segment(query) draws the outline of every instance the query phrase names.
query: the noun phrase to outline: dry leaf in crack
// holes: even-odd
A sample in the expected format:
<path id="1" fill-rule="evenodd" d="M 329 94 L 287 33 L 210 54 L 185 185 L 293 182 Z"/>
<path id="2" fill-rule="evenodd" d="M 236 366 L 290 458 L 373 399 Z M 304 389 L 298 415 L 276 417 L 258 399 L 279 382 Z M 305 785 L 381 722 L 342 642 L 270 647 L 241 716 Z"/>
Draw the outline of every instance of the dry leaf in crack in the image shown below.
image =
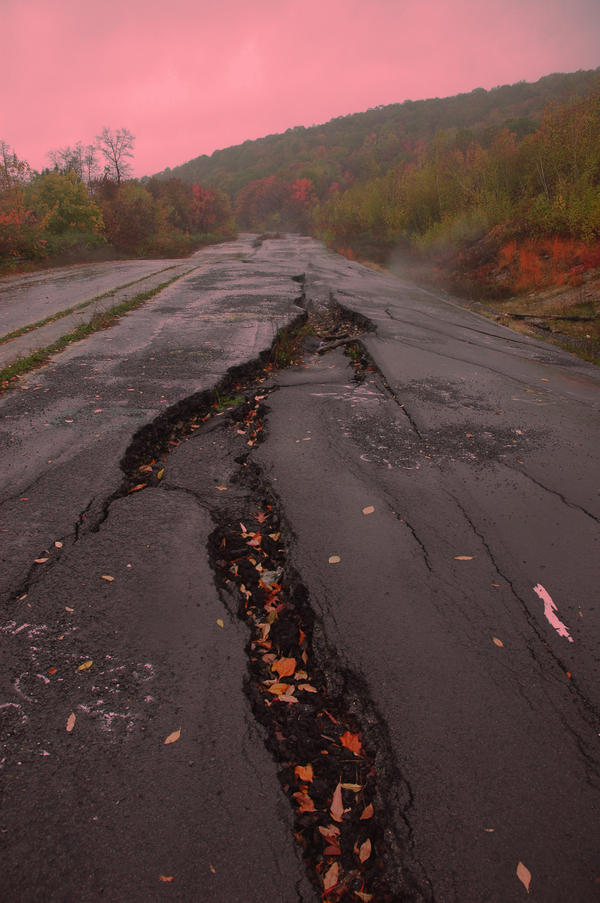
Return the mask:
<path id="1" fill-rule="evenodd" d="M 333 795 L 330 811 L 333 820 L 341 823 L 344 811 L 342 797 L 342 790 L 341 783 L 338 783 Z"/>
<path id="2" fill-rule="evenodd" d="M 337 885 L 339 878 L 339 862 L 334 862 L 324 875 L 324 890 L 327 892 L 333 889 Z"/>
<path id="3" fill-rule="evenodd" d="M 93 660 L 87 660 L 78 666 L 77 670 L 80 671 L 88 670 L 92 665 L 93 664 Z"/>
<path id="4" fill-rule="evenodd" d="M 107 575 L 102 575 L 101 579 L 102 579 L 108 582 L 113 582 L 115 578 L 113 576 Z"/>
<path id="5" fill-rule="evenodd" d="M 219 491 L 227 491 L 227 487 L 225 486 L 219 486 L 219 485 L 214 488 Z"/>
<path id="6" fill-rule="evenodd" d="M 272 662 L 271 669 L 277 673 L 280 678 L 287 677 L 293 675 L 296 669 L 296 665 L 297 663 L 295 658 L 282 658 Z"/>
<path id="7" fill-rule="evenodd" d="M 324 850 L 324 856 L 341 856 L 341 850 L 338 844 L 329 844 Z"/>
<path id="8" fill-rule="evenodd" d="M 467 556 L 462 555 L 458 556 L 455 556 L 455 560 L 462 561 L 468 561 L 473 560 L 473 556 Z"/>
<path id="9" fill-rule="evenodd" d="M 157 478 L 158 480 L 162 480 L 163 476 L 164 476 L 165 468 L 161 468 L 158 472 L 157 474 Z"/>
<path id="10" fill-rule="evenodd" d="M 495 645 L 499 647 L 504 647 L 504 643 L 497 637 L 493 636 L 495 637 L 492 638 Z"/>
<path id="11" fill-rule="evenodd" d="M 279 682 L 267 687 L 268 692 L 274 695 L 279 696 L 285 694 L 289 690 L 290 684 Z"/>
<path id="12" fill-rule="evenodd" d="M 63 547 L 63 543 L 60 541 L 55 541 L 54 546 L 59 549 L 60 549 Z"/>
<path id="13" fill-rule="evenodd" d="M 174 876 L 171 876 L 159 875 L 159 879 L 161 882 L 168 883 L 172 883 L 174 880 Z"/>
<path id="14" fill-rule="evenodd" d="M 147 484 L 144 482 L 136 485 L 129 490 L 129 494 L 139 491 L 145 488 Z"/>
<path id="15" fill-rule="evenodd" d="M 347 783 L 345 782 L 341 784 L 343 789 L 351 791 L 357 793 L 362 790 L 364 785 L 353 783 Z"/>
<path id="16" fill-rule="evenodd" d="M 35 563 L 40 563 L 38 564 L 45 563 L 49 560 L 48 557 L 41 557 L 43 558 L 35 559 Z"/>
<path id="17" fill-rule="evenodd" d="M 372 802 L 365 807 L 360 817 L 360 820 L 366 820 L 372 818 L 374 814 L 374 808 Z"/>
<path id="18" fill-rule="evenodd" d="M 519 861 L 516 871 L 517 876 L 524 886 L 528 894 L 532 877 L 531 873 L 527 867 L 523 863 Z"/>
<path id="19" fill-rule="evenodd" d="M 281 532 L 277 532 L 275 533 L 270 533 L 269 536 L 274 542 L 277 542 L 279 539 L 281 534 L 279 533 Z"/>
<path id="20" fill-rule="evenodd" d="M 323 826 L 319 826 L 318 830 L 328 842 L 334 843 L 338 843 L 338 839 L 340 834 L 340 828 L 331 824 L 325 827 Z"/>
<path id="21" fill-rule="evenodd" d="M 340 744 L 350 750 L 354 755 L 359 756 L 362 750 L 362 744 L 359 735 L 346 731 L 340 738 Z"/>
<path id="22" fill-rule="evenodd" d="M 368 837 L 364 842 L 359 848 L 358 853 L 359 859 L 361 863 L 365 862 L 371 855 L 372 849 L 371 841 Z"/>
<path id="23" fill-rule="evenodd" d="M 297 778 L 302 781 L 312 782 L 314 774 L 312 765 L 310 763 L 305 766 L 299 765 L 295 766 L 294 773 Z"/>
<path id="24" fill-rule="evenodd" d="M 367 506 L 362 509 L 363 516 L 364 515 L 368 515 L 373 514 L 375 510 L 374 506 L 370 505 L 372 506 Z"/>
<path id="25" fill-rule="evenodd" d="M 263 512 L 259 512 L 254 518 L 258 521 L 256 522 L 262 523 L 266 520 L 268 515 L 264 514 Z"/>
<path id="26" fill-rule="evenodd" d="M 301 683 L 303 684 L 298 684 L 298 689 L 307 692 L 314 693 L 318 693 L 317 689 L 313 686 L 307 683 Z"/>
<path id="27" fill-rule="evenodd" d="M 341 562 L 341 557 L 337 555 L 333 555 L 328 558 L 328 562 L 331 564 L 336 564 Z"/>
<path id="28" fill-rule="evenodd" d="M 300 791 L 293 794 L 293 796 L 296 800 L 298 804 L 300 812 L 307 812 L 316 811 L 315 806 L 313 801 L 308 794 L 304 791 Z"/>
<path id="29" fill-rule="evenodd" d="M 66 722 L 66 731 L 70 733 L 73 729 L 76 721 L 76 715 L 72 712 L 71 712 Z"/>
<path id="30" fill-rule="evenodd" d="M 164 741 L 164 745 L 171 744 L 179 740 L 181 733 L 181 728 L 178 729 L 167 736 L 167 737 Z"/>
<path id="31" fill-rule="evenodd" d="M 362 901 L 364 901 L 364 903 L 369 903 L 373 899 L 373 895 L 365 892 L 354 891 L 355 895 Z"/>
<path id="32" fill-rule="evenodd" d="M 216 621 L 217 625 L 221 628 L 224 628 L 224 621 L 220 618 L 219 617 Z"/>

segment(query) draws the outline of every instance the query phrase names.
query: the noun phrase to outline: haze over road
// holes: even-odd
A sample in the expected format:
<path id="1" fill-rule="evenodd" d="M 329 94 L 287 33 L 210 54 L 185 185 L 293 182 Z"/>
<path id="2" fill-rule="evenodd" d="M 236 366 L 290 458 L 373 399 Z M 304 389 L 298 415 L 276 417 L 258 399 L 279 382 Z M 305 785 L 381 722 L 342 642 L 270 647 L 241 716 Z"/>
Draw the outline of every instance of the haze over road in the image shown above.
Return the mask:
<path id="1" fill-rule="evenodd" d="M 251 686 L 252 660 L 258 658 L 233 589 L 218 578 L 235 527 L 244 542 L 261 546 L 248 520 L 260 505 L 279 521 L 275 535 L 287 562 L 278 581 L 315 630 L 306 670 L 324 699 L 346 708 L 378 775 L 374 822 L 355 822 L 373 844 L 373 899 L 508 903 L 528 897 L 549 903 L 597 900 L 600 737 L 598 560 L 600 505 L 598 474 L 600 379 L 597 369 L 545 344 L 511 332 L 427 291 L 345 260 L 308 238 L 291 237 L 254 243 L 251 236 L 198 254 L 186 263 L 195 268 L 115 326 L 72 346 L 0 399 L 2 592 L 2 740 L 4 887 L 11 900 L 132 900 L 283 901 L 319 899 L 326 869 L 316 826 L 303 862 L 293 831 L 332 821 L 328 812 L 293 815 L 299 804 L 286 796 L 295 722 L 307 710 L 296 678 L 298 704 L 288 705 Z M 321 355 L 310 338 L 301 363 L 272 374 L 236 370 L 211 413 L 209 392 L 232 369 L 266 354 L 278 330 L 309 310 L 317 317 L 329 304 L 344 330 L 353 323 L 365 355 L 360 382 L 341 345 Z M 261 419 L 261 433 L 235 413 L 233 396 L 245 393 Z M 290 737 L 277 738 L 260 713 L 285 711 Z M 358 860 L 342 846 L 339 890 Z M 323 757 L 313 760 L 316 794 Z M 216 553 L 212 533 L 228 528 Z M 354 793 L 344 788 L 344 805 L 352 810 Z M 361 899 L 350 891 L 327 899 Z M 355 816 L 342 815 L 342 833 Z"/>

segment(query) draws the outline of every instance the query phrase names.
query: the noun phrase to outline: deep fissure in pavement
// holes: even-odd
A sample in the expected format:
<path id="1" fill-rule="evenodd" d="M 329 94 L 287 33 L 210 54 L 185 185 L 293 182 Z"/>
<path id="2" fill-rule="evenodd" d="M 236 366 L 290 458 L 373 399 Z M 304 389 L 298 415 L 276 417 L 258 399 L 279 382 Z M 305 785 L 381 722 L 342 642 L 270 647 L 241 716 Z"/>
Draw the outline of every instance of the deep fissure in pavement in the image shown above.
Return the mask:
<path id="1" fill-rule="evenodd" d="M 292 539 L 276 495 L 250 458 L 251 450 L 264 437 L 268 427 L 266 399 L 275 388 L 267 382 L 274 366 L 295 363 L 304 336 L 322 336 L 328 344 L 344 340 L 359 380 L 370 363 L 355 340 L 365 325 L 331 301 L 307 322 L 299 321 L 275 340 L 270 363 L 264 359 L 229 372 L 217 389 L 194 396 L 138 432 L 122 461 L 126 482 L 106 504 L 103 521 L 114 498 L 143 490 L 148 485 L 177 488 L 164 482 L 170 452 L 186 439 L 218 436 L 238 466 L 231 480 L 239 491 L 233 504 L 223 491 L 208 507 L 217 526 L 209 539 L 209 555 L 222 598 L 249 627 L 248 672 L 244 688 L 254 716 L 263 727 L 265 745 L 279 765 L 279 781 L 294 810 L 294 833 L 317 891 L 327 903 L 354 900 L 387 902 L 431 900 L 428 884 L 411 853 L 411 833 L 406 814 L 413 796 L 398 770 L 386 726 L 369 697 L 365 681 L 344 664 L 327 641 L 322 623 L 315 613 L 306 586 L 287 558 Z"/>

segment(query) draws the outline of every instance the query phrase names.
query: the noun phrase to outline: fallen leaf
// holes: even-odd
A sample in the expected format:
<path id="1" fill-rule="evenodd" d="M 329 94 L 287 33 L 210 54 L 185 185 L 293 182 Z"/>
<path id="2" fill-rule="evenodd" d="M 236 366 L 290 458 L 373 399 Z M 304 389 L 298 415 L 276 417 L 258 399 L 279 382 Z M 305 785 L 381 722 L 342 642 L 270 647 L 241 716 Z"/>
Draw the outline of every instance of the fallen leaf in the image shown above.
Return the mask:
<path id="1" fill-rule="evenodd" d="M 129 490 L 129 494 L 139 491 L 146 487 L 148 485 L 144 482 L 136 485 Z"/>
<path id="2" fill-rule="evenodd" d="M 341 850 L 338 844 L 329 844 L 324 850 L 324 856 L 341 856 Z"/>
<path id="3" fill-rule="evenodd" d="M 355 895 L 362 901 L 364 901 L 364 903 L 368 903 L 373 899 L 373 895 L 365 892 L 354 891 Z"/>
<path id="4" fill-rule="evenodd" d="M 333 842 L 337 844 L 340 833 L 340 828 L 334 825 L 330 825 L 326 826 L 319 826 L 318 830 L 328 841 Z"/>
<path id="5" fill-rule="evenodd" d="M 179 740 L 181 733 L 181 727 L 175 731 L 168 735 L 164 742 L 164 745 L 170 744 L 175 742 Z"/>
<path id="6" fill-rule="evenodd" d="M 355 792 L 359 792 L 363 789 L 363 785 L 353 783 L 349 783 L 343 782 L 341 785 L 343 789 L 349 790 Z"/>
<path id="7" fill-rule="evenodd" d="M 71 733 L 73 729 L 76 721 L 76 715 L 72 712 L 71 712 L 67 720 L 66 725 L 66 731 Z"/>
<path id="8" fill-rule="evenodd" d="M 455 560 L 464 561 L 473 560 L 473 556 L 464 556 L 460 555 L 462 556 L 455 556 Z"/>
<path id="9" fill-rule="evenodd" d="M 45 563 L 49 560 L 48 557 L 42 557 L 44 558 L 35 559 L 35 563 L 40 563 L 38 564 Z"/>
<path id="10" fill-rule="evenodd" d="M 162 882 L 166 883 L 170 883 L 174 881 L 174 876 L 171 876 L 159 875 L 159 880 Z"/>
<path id="11" fill-rule="evenodd" d="M 69 612 L 74 612 L 75 609 L 71 607 L 67 606 L 65 606 L 65 610 Z"/>
<path id="12" fill-rule="evenodd" d="M 330 811 L 332 818 L 336 821 L 341 823 L 344 811 L 342 797 L 342 790 L 341 783 L 338 783 L 333 795 Z"/>
<path id="13" fill-rule="evenodd" d="M 493 828 L 484 828 L 484 831 L 487 833 L 494 833 L 495 831 L 495 829 Z"/>
<path id="14" fill-rule="evenodd" d="M 216 622 L 219 627 L 224 628 L 224 622 L 220 617 Z"/>
<path id="15" fill-rule="evenodd" d="M 219 485 L 214 488 L 219 491 L 227 491 L 227 487 L 225 486 L 219 486 Z"/>
<path id="16" fill-rule="evenodd" d="M 281 534 L 279 533 L 281 532 L 275 532 L 277 533 L 272 533 L 268 534 L 271 539 L 275 542 L 277 542 L 279 539 Z"/>
<path id="17" fill-rule="evenodd" d="M 528 894 L 532 877 L 531 873 L 527 867 L 523 863 L 519 861 L 516 872 L 517 876 L 524 886 Z"/>
<path id="18" fill-rule="evenodd" d="M 60 541 L 55 541 L 54 546 L 55 544 L 55 547 L 60 549 L 63 547 L 63 543 Z"/>
<path id="19" fill-rule="evenodd" d="M 280 678 L 287 677 L 293 675 L 296 669 L 296 665 L 297 663 L 295 658 L 282 658 L 272 662 L 271 669 L 277 673 Z"/>
<path id="20" fill-rule="evenodd" d="M 495 637 L 492 638 L 495 645 L 499 647 L 504 647 L 504 643 L 497 637 L 493 636 Z"/>
<path id="21" fill-rule="evenodd" d="M 290 684 L 284 683 L 275 683 L 267 688 L 268 692 L 274 695 L 278 696 L 282 695 L 288 691 Z"/>
<path id="22" fill-rule="evenodd" d="M 93 660 L 87 660 L 78 666 L 77 670 L 80 671 L 88 670 L 92 665 L 93 664 Z"/>
<path id="23" fill-rule="evenodd" d="M 333 555 L 329 557 L 328 562 L 331 564 L 336 564 L 340 562 L 341 561 L 341 557 L 337 555 Z"/>
<path id="24" fill-rule="evenodd" d="M 52 667 L 48 669 L 48 674 L 52 675 L 56 673 L 57 669 L 54 667 Z"/>
<path id="25" fill-rule="evenodd" d="M 315 687 L 311 685 L 306 683 L 301 683 L 303 684 L 298 684 L 298 689 L 307 692 L 313 693 L 317 693 L 318 692 L 316 688 Z"/>
<path id="26" fill-rule="evenodd" d="M 149 464 L 145 464 L 147 465 L 141 465 L 138 469 L 139 472 L 147 473 L 148 472 L 152 472 L 153 468 L 153 465 Z"/>
<path id="27" fill-rule="evenodd" d="M 165 468 L 161 468 L 158 472 L 157 475 L 157 479 L 160 480 L 161 480 L 164 474 L 165 470 Z"/>
<path id="28" fill-rule="evenodd" d="M 364 515 L 368 515 L 373 514 L 375 510 L 374 506 L 367 506 L 362 509 L 363 516 Z"/>
<path id="29" fill-rule="evenodd" d="M 325 874 L 324 877 L 324 890 L 327 892 L 334 888 L 337 884 L 339 879 L 339 862 L 334 862 Z"/>
<path id="30" fill-rule="evenodd" d="M 310 763 L 305 766 L 299 765 L 295 766 L 294 772 L 297 778 L 303 781 L 312 782 L 314 777 L 313 772 L 313 768 Z"/>
<path id="31" fill-rule="evenodd" d="M 212 864 L 213 863 L 209 863 L 209 867 L 210 871 L 214 874 L 216 874 L 216 870 Z"/>
<path id="32" fill-rule="evenodd" d="M 256 522 L 262 523 L 267 519 L 267 515 L 262 512 L 259 512 L 254 518 L 258 521 Z"/>
<path id="33" fill-rule="evenodd" d="M 304 812 L 316 811 L 315 806 L 313 801 L 308 794 L 304 791 L 299 791 L 293 794 L 293 796 L 296 800 L 299 807 L 299 811 Z"/>
<path id="34" fill-rule="evenodd" d="M 102 575 L 101 579 L 102 579 L 109 582 L 113 582 L 115 578 L 113 576 L 107 575 Z"/>
<path id="35" fill-rule="evenodd" d="M 362 750 L 362 744 L 359 735 L 346 731 L 340 738 L 341 745 L 349 749 L 354 755 L 359 756 Z"/>
<path id="36" fill-rule="evenodd" d="M 372 818 L 374 814 L 374 808 L 372 802 L 365 807 L 360 817 L 360 820 L 366 820 Z"/>
<path id="37" fill-rule="evenodd" d="M 372 850 L 372 846 L 371 841 L 368 837 L 364 842 L 359 848 L 358 855 L 361 863 L 366 861 L 370 857 Z"/>

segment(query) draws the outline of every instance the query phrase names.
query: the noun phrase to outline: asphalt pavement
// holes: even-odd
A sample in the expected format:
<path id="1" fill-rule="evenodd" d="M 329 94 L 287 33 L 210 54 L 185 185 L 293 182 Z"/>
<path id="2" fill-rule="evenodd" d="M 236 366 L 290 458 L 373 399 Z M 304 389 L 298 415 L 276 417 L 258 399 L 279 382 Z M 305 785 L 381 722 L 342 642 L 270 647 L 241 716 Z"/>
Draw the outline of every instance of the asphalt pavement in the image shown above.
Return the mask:
<path id="1" fill-rule="evenodd" d="M 72 346 L 1 399 L 2 626 L 5 654 L 2 685 L 3 881 L 10 900 L 289 901 L 323 899 L 432 900 L 444 903 L 596 901 L 599 887 L 599 518 L 600 377 L 597 369 L 534 339 L 518 335 L 433 293 L 345 260 L 310 239 L 291 236 L 258 244 L 249 236 L 193 259 L 196 269 L 110 329 Z M 265 723 L 264 691 L 251 690 L 247 661 L 257 659 L 232 586 L 223 585 L 215 571 L 214 530 L 236 530 L 257 556 L 258 539 L 247 522 L 259 506 L 277 513 L 288 591 L 292 586 L 314 634 L 306 669 L 319 674 L 320 707 L 349 722 L 362 739 L 378 789 L 368 854 L 343 847 L 334 885 L 335 852 L 324 857 L 311 812 L 299 814 L 286 777 L 294 753 L 282 726 Z M 306 311 L 316 316 L 334 303 L 341 342 L 353 315 L 359 350 L 349 357 L 341 345 L 321 355 L 317 338 L 307 339 L 301 363 L 270 373 L 242 366 L 266 354 L 278 330 Z M 342 832 L 370 827 L 350 812 L 357 791 L 346 788 Z M 234 414 L 242 395 L 260 407 L 260 432 L 252 432 L 252 414 Z M 210 392 L 230 372 L 215 409 Z M 363 898 L 351 881 L 364 868 Z M 313 762 L 317 783 L 323 752 Z"/>

